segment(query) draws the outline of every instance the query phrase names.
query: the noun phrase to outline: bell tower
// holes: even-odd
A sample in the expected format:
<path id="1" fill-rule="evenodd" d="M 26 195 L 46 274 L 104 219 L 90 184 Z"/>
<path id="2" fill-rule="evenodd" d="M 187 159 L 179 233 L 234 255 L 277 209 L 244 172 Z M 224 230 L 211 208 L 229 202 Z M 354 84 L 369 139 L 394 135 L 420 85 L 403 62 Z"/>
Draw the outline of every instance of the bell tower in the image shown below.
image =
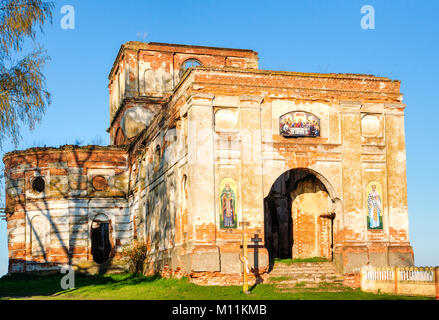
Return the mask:
<path id="1" fill-rule="evenodd" d="M 110 108 L 110 125 L 109 129 L 111 144 L 118 145 L 127 143 L 143 130 L 152 120 L 154 116 L 167 102 L 174 90 L 191 69 L 204 67 L 254 69 L 258 69 L 258 60 L 257 53 L 251 50 L 241 49 L 233 49 L 158 43 L 127 42 L 121 46 L 109 76 Z"/>

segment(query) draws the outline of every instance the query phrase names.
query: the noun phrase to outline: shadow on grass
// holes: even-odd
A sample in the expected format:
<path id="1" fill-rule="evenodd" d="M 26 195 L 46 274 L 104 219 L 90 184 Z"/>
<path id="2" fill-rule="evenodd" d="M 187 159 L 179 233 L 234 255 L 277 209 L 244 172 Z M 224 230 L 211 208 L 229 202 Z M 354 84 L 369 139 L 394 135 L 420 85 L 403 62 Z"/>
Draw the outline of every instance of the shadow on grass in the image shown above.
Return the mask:
<path id="1" fill-rule="evenodd" d="M 124 274 L 98 275 L 91 275 L 76 274 L 75 281 L 75 289 L 69 290 L 61 290 L 60 282 L 63 275 L 42 276 L 22 275 L 6 276 L 0 279 L 0 299 L 15 299 L 19 298 L 46 299 L 99 299 L 122 300 L 126 299 L 167 300 L 223 300 L 339 300 L 393 300 L 432 299 L 423 297 L 408 297 L 367 293 L 359 290 L 349 290 L 338 292 L 321 292 L 310 291 L 302 292 L 286 292 L 271 284 L 260 284 L 251 289 L 251 294 L 243 294 L 240 286 L 223 287 L 219 286 L 199 286 L 190 282 L 188 278 L 178 279 L 166 279 L 159 276 L 148 276 Z"/>
<path id="2" fill-rule="evenodd" d="M 0 299 L 29 297 L 34 296 L 52 296 L 61 294 L 65 292 L 73 292 L 83 287 L 100 286 L 104 286 L 108 289 L 114 290 L 124 286 L 137 285 L 143 283 L 156 281 L 162 278 L 158 275 L 150 276 L 123 274 L 101 275 L 97 275 L 75 274 L 75 289 L 65 290 L 61 289 L 61 280 L 64 275 L 55 275 L 41 276 L 17 274 L 18 275 L 7 275 L 0 278 Z"/>

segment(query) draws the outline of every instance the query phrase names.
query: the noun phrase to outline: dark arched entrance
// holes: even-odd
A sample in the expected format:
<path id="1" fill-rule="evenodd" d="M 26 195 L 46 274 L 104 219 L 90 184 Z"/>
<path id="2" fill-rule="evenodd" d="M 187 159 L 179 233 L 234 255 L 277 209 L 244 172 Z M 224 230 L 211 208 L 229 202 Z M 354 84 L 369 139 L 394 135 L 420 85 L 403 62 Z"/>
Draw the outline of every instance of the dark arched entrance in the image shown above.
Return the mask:
<path id="1" fill-rule="evenodd" d="M 91 253 L 95 262 L 100 264 L 105 262 L 109 259 L 112 247 L 111 248 L 110 233 L 110 222 L 105 215 L 98 215 L 93 221 L 91 227 Z"/>
<path id="2" fill-rule="evenodd" d="M 290 170 L 281 175 L 274 183 L 268 195 L 264 200 L 264 213 L 265 243 L 272 262 L 274 258 L 294 258 L 323 257 L 332 259 L 332 248 L 333 242 L 332 223 L 334 215 L 331 197 L 333 192 L 325 180 L 315 172 L 309 169 L 300 168 Z"/>

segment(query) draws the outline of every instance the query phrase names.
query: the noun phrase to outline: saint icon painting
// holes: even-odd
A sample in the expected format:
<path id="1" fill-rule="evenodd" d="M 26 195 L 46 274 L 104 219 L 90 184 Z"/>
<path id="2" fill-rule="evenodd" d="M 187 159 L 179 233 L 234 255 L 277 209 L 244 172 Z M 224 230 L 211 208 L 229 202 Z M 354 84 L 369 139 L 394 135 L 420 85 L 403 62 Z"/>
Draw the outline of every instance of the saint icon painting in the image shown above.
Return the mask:
<path id="1" fill-rule="evenodd" d="M 383 215 L 382 192 L 382 188 L 380 183 L 376 182 L 370 182 L 366 188 L 367 202 L 368 214 L 367 219 L 367 223 L 368 229 L 383 229 Z"/>
<path id="2" fill-rule="evenodd" d="M 220 197 L 219 201 L 220 205 L 220 228 L 237 228 L 237 211 L 236 213 L 237 201 L 236 182 L 230 178 L 226 178 L 221 181 L 220 186 Z"/>

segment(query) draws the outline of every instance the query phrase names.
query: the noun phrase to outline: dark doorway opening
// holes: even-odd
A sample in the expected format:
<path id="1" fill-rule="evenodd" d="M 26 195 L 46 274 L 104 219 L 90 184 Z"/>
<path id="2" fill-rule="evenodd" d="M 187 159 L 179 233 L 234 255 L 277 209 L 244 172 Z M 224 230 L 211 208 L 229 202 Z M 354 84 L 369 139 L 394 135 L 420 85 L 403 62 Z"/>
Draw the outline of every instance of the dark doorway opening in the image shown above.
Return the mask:
<path id="1" fill-rule="evenodd" d="M 290 170 L 281 175 L 274 183 L 268 195 L 264 200 L 264 221 L 265 243 L 267 249 L 269 253 L 270 263 L 272 265 L 275 258 L 288 259 L 293 258 L 294 233 L 292 207 L 293 202 L 302 194 L 308 191 L 303 190 L 303 184 L 308 184 L 315 185 L 317 189 L 327 190 L 324 185 L 312 170 L 301 168 Z M 330 226 L 330 230 L 329 241 L 332 242 L 332 221 L 328 221 Z M 329 251 L 333 248 L 331 242 Z M 299 245 L 299 241 L 295 246 Z M 333 215 L 328 218 L 333 218 Z"/>
<path id="2" fill-rule="evenodd" d="M 93 258 L 95 262 L 100 264 L 106 262 L 109 258 L 111 252 L 110 231 L 110 226 L 109 222 L 93 221 L 91 229 L 91 251 Z"/>

